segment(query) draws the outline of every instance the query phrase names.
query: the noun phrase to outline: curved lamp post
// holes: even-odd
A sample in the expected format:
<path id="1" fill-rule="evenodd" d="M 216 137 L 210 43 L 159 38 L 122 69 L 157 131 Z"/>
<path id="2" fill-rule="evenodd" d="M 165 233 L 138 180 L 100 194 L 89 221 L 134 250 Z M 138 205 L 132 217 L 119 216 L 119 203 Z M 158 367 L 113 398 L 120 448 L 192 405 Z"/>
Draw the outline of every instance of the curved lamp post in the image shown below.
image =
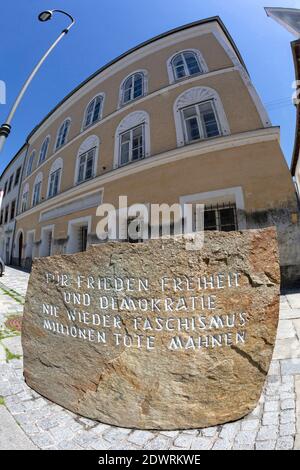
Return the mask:
<path id="1" fill-rule="evenodd" d="M 61 13 L 65 15 L 69 18 L 71 22 L 67 28 L 62 31 L 58 37 L 46 52 L 40 60 L 24 84 L 11 109 L 5 123 L 0 127 L 0 152 L 4 145 L 6 139 L 10 133 L 11 129 L 11 122 L 18 106 L 23 97 L 23 96 L 32 80 L 43 63 L 48 56 L 60 41 L 69 31 L 75 22 L 74 18 L 69 14 L 62 10 L 55 9 L 51 10 L 44 11 L 39 14 L 38 19 L 43 22 L 47 21 L 51 19 L 54 13 Z"/>

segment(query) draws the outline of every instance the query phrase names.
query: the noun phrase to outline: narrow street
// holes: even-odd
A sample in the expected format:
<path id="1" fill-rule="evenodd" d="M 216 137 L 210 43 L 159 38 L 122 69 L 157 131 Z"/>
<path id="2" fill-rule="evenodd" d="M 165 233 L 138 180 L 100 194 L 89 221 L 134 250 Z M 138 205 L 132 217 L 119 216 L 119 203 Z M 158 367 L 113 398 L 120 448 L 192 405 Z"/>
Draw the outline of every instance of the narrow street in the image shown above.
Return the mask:
<path id="1" fill-rule="evenodd" d="M 248 416 L 236 422 L 200 430 L 194 430 L 165 432 L 132 430 L 105 425 L 76 415 L 47 400 L 26 386 L 23 379 L 22 366 L 22 353 L 20 333 L 20 321 L 29 277 L 27 273 L 8 267 L 6 273 L 0 280 L 0 449 L 94 449 L 98 450 L 117 449 L 192 449 L 196 450 L 213 449 L 300 449 L 300 293 L 294 292 L 281 296 L 280 320 L 276 345 L 271 366 L 263 394 L 256 409 Z"/>

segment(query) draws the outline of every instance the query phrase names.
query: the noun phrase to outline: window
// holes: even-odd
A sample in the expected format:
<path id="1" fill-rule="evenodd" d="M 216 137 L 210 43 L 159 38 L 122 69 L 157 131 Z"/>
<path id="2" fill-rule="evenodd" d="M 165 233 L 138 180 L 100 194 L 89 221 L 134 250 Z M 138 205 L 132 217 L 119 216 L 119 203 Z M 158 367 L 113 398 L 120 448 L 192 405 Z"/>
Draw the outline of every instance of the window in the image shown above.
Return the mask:
<path id="1" fill-rule="evenodd" d="M 144 125 L 140 125 L 136 127 L 125 132 L 120 135 L 120 159 L 119 164 L 124 165 L 131 162 L 136 161 L 145 157 L 144 134 Z"/>
<path id="2" fill-rule="evenodd" d="M 3 197 L 5 197 L 5 196 L 7 192 L 7 186 L 8 182 L 6 180 L 4 187 Z"/>
<path id="3" fill-rule="evenodd" d="M 185 131 L 185 139 L 187 143 L 197 140 L 209 138 L 219 136 L 220 132 L 215 110 L 212 100 L 207 102 L 201 103 L 182 109 L 182 114 L 184 123 Z"/>
<path id="4" fill-rule="evenodd" d="M 84 226 L 80 226 L 78 230 L 79 242 L 79 251 L 82 252 L 86 251 L 87 247 L 88 229 L 88 228 L 85 224 Z"/>
<path id="5" fill-rule="evenodd" d="M 3 223 L 3 220 L 4 210 L 1 210 L 0 217 L 0 225 L 4 224 Z"/>
<path id="6" fill-rule="evenodd" d="M 70 119 L 66 119 L 60 127 L 58 133 L 56 142 L 55 149 L 56 150 L 63 146 L 67 141 L 67 137 L 71 122 Z"/>
<path id="7" fill-rule="evenodd" d="M 8 222 L 9 212 L 9 205 L 7 205 L 5 209 L 5 214 L 4 223 L 6 224 Z"/>
<path id="8" fill-rule="evenodd" d="M 121 99 L 122 104 L 125 104 L 140 97 L 144 95 L 144 74 L 142 73 L 135 73 L 126 79 L 122 86 L 122 101 Z"/>
<path id="9" fill-rule="evenodd" d="M 15 216 L 16 200 L 13 200 L 11 204 L 10 217 L 10 221 L 12 221 L 13 220 Z"/>
<path id="10" fill-rule="evenodd" d="M 11 190 L 12 188 L 12 186 L 14 175 L 11 175 L 9 179 L 8 188 L 8 192 L 7 190 L 8 194 Z"/>
<path id="11" fill-rule="evenodd" d="M 175 80 L 178 80 L 183 78 L 189 76 L 196 74 L 203 73 L 203 70 L 201 66 L 196 53 L 191 51 L 187 51 L 177 54 L 172 60 L 172 64 L 173 72 Z"/>
<path id="12" fill-rule="evenodd" d="M 48 197 L 49 198 L 56 196 L 58 194 L 60 179 L 61 169 L 59 168 L 51 173 L 50 176 L 49 184 Z"/>
<path id="13" fill-rule="evenodd" d="M 94 173 L 95 157 L 96 148 L 95 147 L 80 155 L 79 156 L 79 161 L 78 174 L 77 183 L 81 183 L 85 181 L 94 177 Z"/>
<path id="14" fill-rule="evenodd" d="M 206 230 L 229 231 L 233 231 L 237 230 L 236 204 L 225 204 L 221 206 L 205 206 L 204 219 L 204 229 Z"/>
<path id="15" fill-rule="evenodd" d="M 84 128 L 86 128 L 101 119 L 102 107 L 103 101 L 103 97 L 99 95 L 90 102 L 87 108 L 84 119 Z"/>
<path id="16" fill-rule="evenodd" d="M 50 139 L 48 136 L 44 141 L 41 148 L 39 158 L 39 166 L 42 162 L 43 163 L 46 158 L 47 153 L 49 145 Z"/>
<path id="17" fill-rule="evenodd" d="M 35 183 L 34 187 L 33 196 L 32 206 L 34 207 L 35 206 L 40 202 L 41 190 L 41 186 L 42 182 L 40 181 L 36 183 Z"/>
<path id="18" fill-rule="evenodd" d="M 29 191 L 28 190 L 24 192 L 22 197 L 21 208 L 21 212 L 23 212 L 27 210 L 28 200 L 29 195 Z"/>
<path id="19" fill-rule="evenodd" d="M 14 186 L 17 186 L 20 180 L 21 172 L 21 167 L 19 167 L 16 172 L 14 184 Z"/>
<path id="20" fill-rule="evenodd" d="M 32 173 L 33 167 L 35 156 L 35 151 L 33 151 L 29 157 L 28 162 L 26 176 L 28 176 Z"/>

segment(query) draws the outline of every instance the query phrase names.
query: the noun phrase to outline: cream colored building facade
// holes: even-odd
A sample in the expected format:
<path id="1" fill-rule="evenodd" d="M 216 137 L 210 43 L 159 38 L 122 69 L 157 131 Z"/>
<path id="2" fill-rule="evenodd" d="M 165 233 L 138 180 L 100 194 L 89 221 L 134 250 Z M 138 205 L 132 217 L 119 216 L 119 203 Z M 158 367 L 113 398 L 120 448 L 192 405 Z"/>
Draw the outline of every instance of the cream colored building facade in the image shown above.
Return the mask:
<path id="1" fill-rule="evenodd" d="M 118 195 L 128 195 L 128 203 L 172 203 L 197 202 L 206 204 L 205 228 L 209 229 L 234 230 L 275 225 L 278 229 L 282 271 L 284 280 L 294 280 L 300 273 L 300 251 L 295 248 L 299 235 L 297 200 L 292 180 L 279 143 L 279 128 L 273 127 L 251 81 L 240 55 L 228 32 L 219 18 L 215 17 L 185 26 L 164 34 L 135 48 L 101 69 L 64 99 L 31 133 L 26 141 L 28 145 L 19 201 L 13 252 L 14 263 L 29 267 L 34 257 L 85 250 L 87 244 L 98 243 L 96 228 L 99 219 L 96 215 L 96 208 L 103 202 L 118 205 Z"/>

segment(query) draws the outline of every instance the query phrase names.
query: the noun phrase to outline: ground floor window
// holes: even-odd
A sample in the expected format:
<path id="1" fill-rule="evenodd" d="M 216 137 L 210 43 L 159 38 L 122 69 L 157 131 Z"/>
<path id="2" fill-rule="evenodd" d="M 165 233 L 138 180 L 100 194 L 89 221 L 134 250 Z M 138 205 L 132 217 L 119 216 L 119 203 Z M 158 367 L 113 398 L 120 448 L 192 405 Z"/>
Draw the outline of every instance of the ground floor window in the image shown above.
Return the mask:
<path id="1" fill-rule="evenodd" d="M 230 231 L 234 231 L 238 229 L 236 211 L 236 204 L 224 204 L 222 205 L 215 205 L 213 206 L 205 205 L 204 220 L 204 230 Z"/>
<path id="2" fill-rule="evenodd" d="M 81 226 L 78 228 L 79 242 L 79 251 L 81 252 L 86 251 L 87 247 L 88 229 L 89 228 L 85 225 L 86 226 Z"/>

